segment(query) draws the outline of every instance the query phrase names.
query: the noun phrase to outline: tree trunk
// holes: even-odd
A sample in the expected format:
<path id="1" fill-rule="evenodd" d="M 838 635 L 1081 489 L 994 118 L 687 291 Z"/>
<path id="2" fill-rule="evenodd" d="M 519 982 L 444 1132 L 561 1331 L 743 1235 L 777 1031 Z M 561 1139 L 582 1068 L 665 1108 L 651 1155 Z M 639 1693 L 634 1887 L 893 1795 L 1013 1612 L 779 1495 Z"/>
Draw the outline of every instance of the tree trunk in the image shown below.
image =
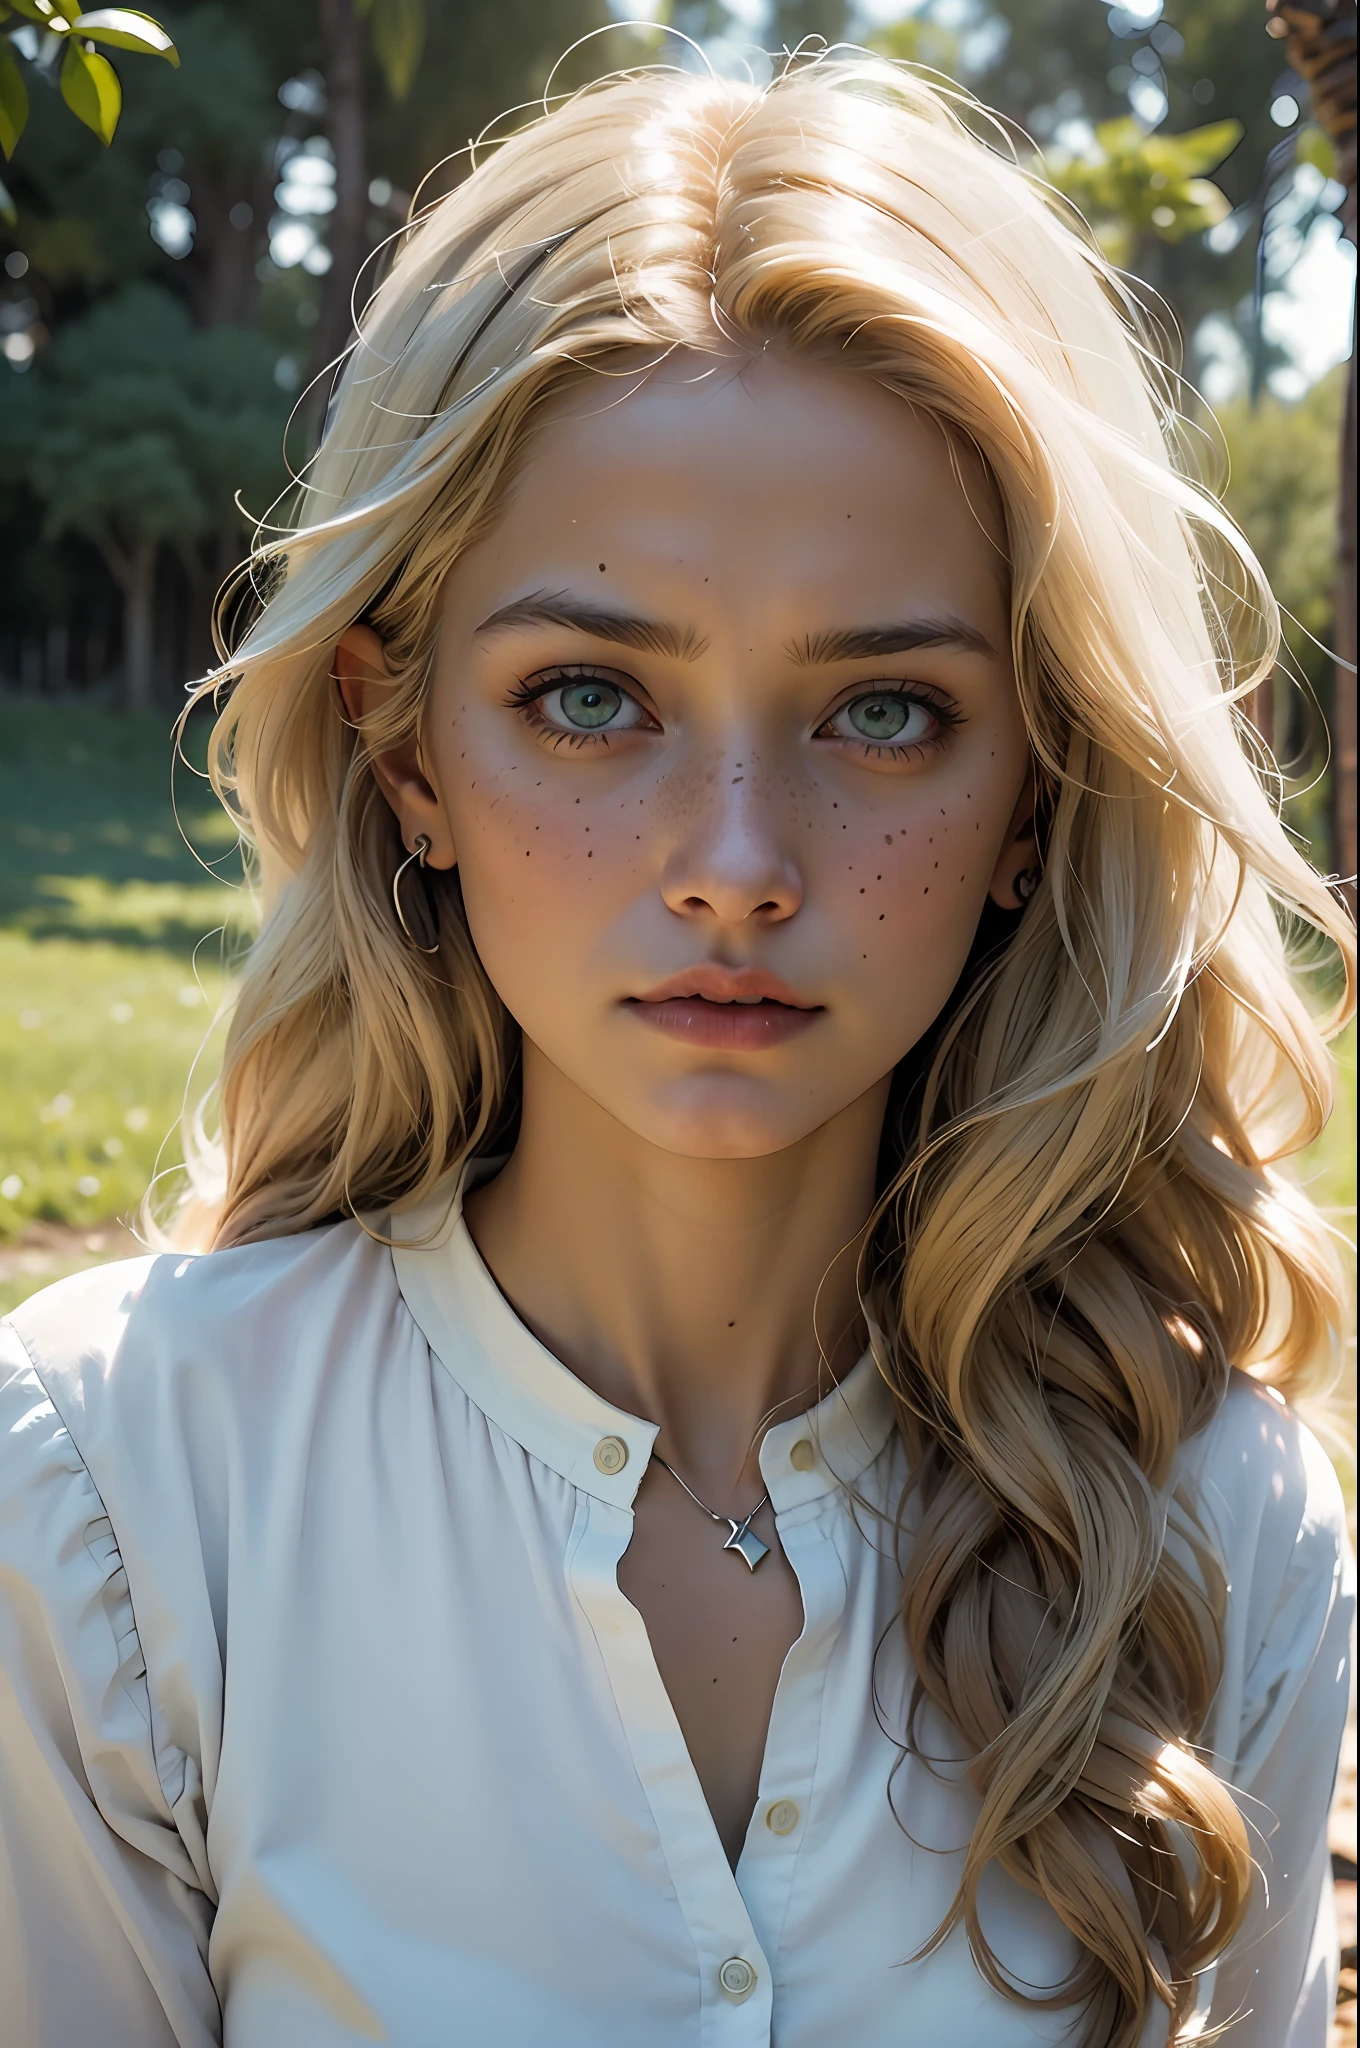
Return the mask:
<path id="1" fill-rule="evenodd" d="M 1353 344 L 1342 442 L 1337 556 L 1336 613 L 1332 635 L 1338 658 L 1331 732 L 1332 860 L 1353 915 L 1356 907 L 1357 632 L 1356 529 L 1356 356 Z M 1330 138 L 1336 153 L 1336 177 L 1347 190 L 1342 212 L 1343 233 L 1354 243 L 1357 239 L 1356 66 L 1357 0 L 1267 0 L 1268 32 L 1285 41 L 1290 66 L 1308 84 L 1313 118 Z"/>
<path id="2" fill-rule="evenodd" d="M 1334 688 L 1332 802 L 1335 866 L 1352 913 L 1356 910 L 1357 831 L 1357 540 L 1356 465 L 1357 403 L 1356 354 L 1353 347 L 1349 370 L 1341 469 L 1341 494 L 1336 616 L 1333 637 L 1338 657 Z"/>
<path id="3" fill-rule="evenodd" d="M 260 166 L 221 182 L 191 162 L 189 172 L 197 228 L 192 249 L 182 264 L 196 326 L 253 325 L 257 316 L 261 285 L 256 266 L 267 247 L 265 232 L 276 171 L 270 166 Z"/>
<path id="4" fill-rule="evenodd" d="M 356 276 L 366 251 L 367 193 L 363 48 L 361 31 L 352 0 L 318 0 L 327 100 L 327 135 L 335 155 L 336 201 L 328 235 L 332 264 L 325 280 L 322 306 L 311 353 L 310 374 L 326 373 L 348 347 L 353 336 L 352 294 Z M 323 407 L 330 394 L 330 378 L 326 374 L 319 396 Z"/>
<path id="5" fill-rule="evenodd" d="M 154 541 L 140 539 L 118 562 L 111 562 L 123 592 L 123 660 L 126 709 L 133 712 L 151 708 L 154 698 L 154 606 L 157 548 Z"/>

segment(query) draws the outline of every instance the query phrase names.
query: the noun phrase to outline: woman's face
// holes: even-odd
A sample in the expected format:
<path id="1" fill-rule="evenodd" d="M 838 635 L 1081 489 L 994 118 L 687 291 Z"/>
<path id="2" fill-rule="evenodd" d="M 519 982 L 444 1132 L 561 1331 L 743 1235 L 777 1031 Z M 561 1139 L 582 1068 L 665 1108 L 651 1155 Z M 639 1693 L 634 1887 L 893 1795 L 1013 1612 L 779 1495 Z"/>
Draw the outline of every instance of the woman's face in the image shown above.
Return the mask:
<path id="1" fill-rule="evenodd" d="M 418 771 L 384 775 L 408 842 L 429 831 L 435 866 L 457 861 L 472 935 L 490 978 L 538 1056 L 635 1134 L 671 1152 L 711 1158 L 766 1155 L 794 1143 L 876 1088 L 937 1017 L 964 964 L 987 894 L 1013 905 L 1016 875 L 1031 864 L 1028 745 L 1012 671 L 1006 573 L 995 510 L 980 469 L 958 472 L 939 428 L 879 387 L 846 373 L 766 359 L 729 365 L 683 356 L 636 386 L 601 379 L 575 395 L 537 434 L 500 523 L 450 571 Z"/>

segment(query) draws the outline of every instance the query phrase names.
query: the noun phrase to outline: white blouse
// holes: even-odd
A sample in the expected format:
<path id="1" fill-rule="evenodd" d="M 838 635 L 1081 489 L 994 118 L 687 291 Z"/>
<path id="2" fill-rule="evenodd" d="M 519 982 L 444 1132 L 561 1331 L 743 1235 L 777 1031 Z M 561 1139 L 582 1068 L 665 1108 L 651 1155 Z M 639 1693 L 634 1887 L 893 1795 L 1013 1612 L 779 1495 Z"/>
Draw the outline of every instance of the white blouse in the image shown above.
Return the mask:
<path id="1" fill-rule="evenodd" d="M 950 1904 L 977 1804 L 961 1768 L 926 1764 L 899 1744 L 912 1677 L 894 1617 L 900 1574 L 875 1508 L 892 1506 L 904 1474 L 887 1394 L 867 1357 L 820 1407 L 768 1431 L 759 1456 L 806 1616 L 779 1678 L 754 1814 L 735 1873 L 726 1860 L 638 1614 L 616 1585 L 655 1428 L 599 1399 L 533 1339 L 496 1288 L 455 1209 L 443 1229 L 448 1200 L 399 1219 L 395 1254 L 351 1223 L 209 1256 L 144 1258 L 73 1277 L 23 1305 L 0 1340 L 0 2032 L 10 2048 L 332 2048 L 378 2042 L 422 2048 L 1023 2048 L 1069 2040 L 1074 2015 L 1013 2004 L 986 1985 L 957 1930 L 929 1959 L 908 1962 Z M 1349 1588 L 1343 1509 L 1328 1459 L 1284 1406 L 1239 1377 L 1214 1423 L 1183 1451 L 1228 1562 L 1227 1662 L 1206 1744 L 1249 1815 L 1263 1872 L 1250 1923 L 1201 1997 L 1205 2023 L 1240 2015 L 1231 2048 L 1323 2048 L 1334 1987 L 1326 1819 L 1347 1699 Z M 991 1870 L 983 1880 L 983 1924 L 1005 1965 L 1036 1987 L 1062 1978 L 1077 1952 L 1051 1910 Z M 926 1723 L 930 1750 L 946 1755 L 948 1731 Z M 1146 2048 L 1168 2039 L 1158 2008 Z"/>

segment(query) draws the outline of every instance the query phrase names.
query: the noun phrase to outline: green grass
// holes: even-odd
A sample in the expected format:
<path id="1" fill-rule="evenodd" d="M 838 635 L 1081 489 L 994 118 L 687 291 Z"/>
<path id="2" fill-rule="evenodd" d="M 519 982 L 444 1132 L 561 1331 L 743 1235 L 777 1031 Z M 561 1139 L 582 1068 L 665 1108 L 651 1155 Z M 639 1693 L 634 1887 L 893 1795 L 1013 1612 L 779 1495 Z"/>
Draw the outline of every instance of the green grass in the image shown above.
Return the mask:
<path id="1" fill-rule="evenodd" d="M 229 823 L 201 782 L 180 763 L 172 798 L 168 720 L 0 702 L 0 1136 L 0 1247 L 44 1222 L 85 1230 L 134 1213 L 155 1172 L 179 1163 L 178 1123 L 187 1092 L 195 1098 L 213 1079 L 214 1054 L 194 1065 L 225 992 L 224 934 L 237 930 L 247 909 L 241 892 L 217 876 L 241 873 Z M 7 1305 L 28 1289 L 21 1278 L 0 1281 L 0 1301 Z M 217 875 L 204 869 L 181 834 L 180 824 L 202 859 L 216 864 Z"/>

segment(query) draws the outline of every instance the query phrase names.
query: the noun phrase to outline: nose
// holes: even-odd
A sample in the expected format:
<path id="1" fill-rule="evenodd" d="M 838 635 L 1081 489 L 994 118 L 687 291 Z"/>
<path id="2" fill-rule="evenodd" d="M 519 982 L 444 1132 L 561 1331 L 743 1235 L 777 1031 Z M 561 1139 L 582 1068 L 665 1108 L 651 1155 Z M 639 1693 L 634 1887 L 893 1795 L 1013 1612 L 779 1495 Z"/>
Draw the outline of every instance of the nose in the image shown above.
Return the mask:
<path id="1" fill-rule="evenodd" d="M 661 881 L 662 898 L 673 913 L 691 919 L 713 918 L 724 924 L 739 924 L 751 918 L 775 924 L 793 916 L 803 901 L 804 887 L 800 867 L 782 849 L 778 806 L 771 795 L 758 795 L 748 761 L 722 765 L 693 801 L 678 842 L 666 862 Z"/>

